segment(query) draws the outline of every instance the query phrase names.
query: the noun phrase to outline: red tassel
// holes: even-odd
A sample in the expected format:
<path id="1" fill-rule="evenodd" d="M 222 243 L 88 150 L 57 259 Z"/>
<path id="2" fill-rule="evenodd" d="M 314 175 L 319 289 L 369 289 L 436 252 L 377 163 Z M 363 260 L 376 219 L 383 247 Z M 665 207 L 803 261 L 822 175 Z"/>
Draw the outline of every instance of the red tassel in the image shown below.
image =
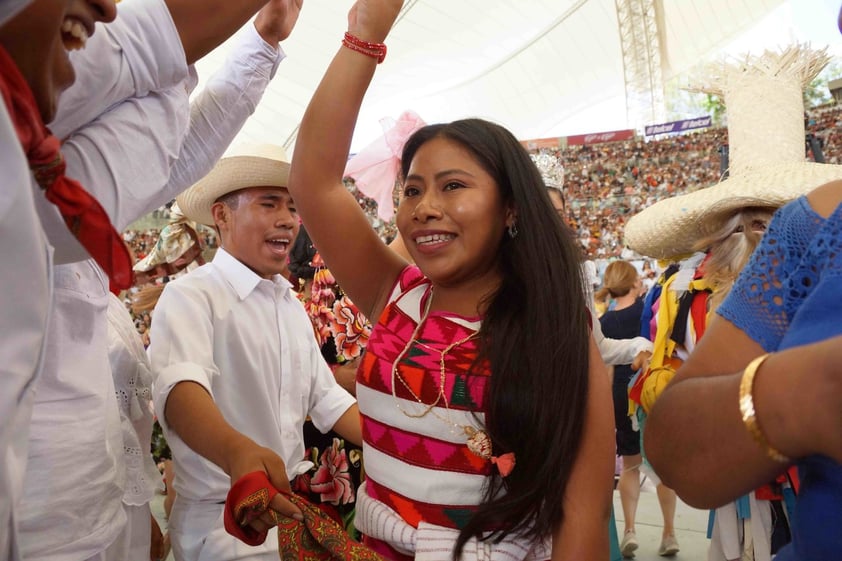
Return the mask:
<path id="1" fill-rule="evenodd" d="M 504 477 L 508 476 L 516 465 L 515 453 L 507 453 L 500 456 L 491 456 L 490 461 L 497 466 L 498 470 L 501 476 Z"/>

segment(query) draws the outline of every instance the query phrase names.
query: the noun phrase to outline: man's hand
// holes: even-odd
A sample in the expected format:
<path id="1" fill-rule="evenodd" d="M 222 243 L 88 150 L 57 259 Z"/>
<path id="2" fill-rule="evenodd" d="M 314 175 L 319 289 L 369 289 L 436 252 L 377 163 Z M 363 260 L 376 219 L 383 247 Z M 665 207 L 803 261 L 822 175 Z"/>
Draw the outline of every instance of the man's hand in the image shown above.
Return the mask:
<path id="1" fill-rule="evenodd" d="M 266 473 L 271 485 L 278 490 L 291 491 L 283 460 L 271 449 L 261 446 L 232 427 L 225 419 L 208 392 L 202 385 L 192 381 L 182 381 L 174 386 L 167 397 L 165 408 L 165 418 L 171 428 L 195 452 L 217 465 L 230 477 L 232 484 L 247 474 L 258 471 Z M 300 510 L 279 494 L 270 503 L 271 508 L 283 516 L 304 520 Z M 250 526 L 261 533 L 275 525 L 275 520 L 268 510 L 253 520 Z"/>
<path id="2" fill-rule="evenodd" d="M 247 474 L 257 471 L 262 471 L 266 473 L 271 484 L 280 491 L 291 491 L 283 460 L 273 450 L 258 445 L 250 439 L 244 438 L 228 450 L 229 462 L 226 471 L 231 478 L 232 484 Z M 270 508 L 283 516 L 303 521 L 303 516 L 300 510 L 282 495 L 278 493 L 270 503 Z M 267 510 L 251 522 L 250 527 L 259 532 L 264 532 L 277 524 L 271 513 Z"/>
<path id="3" fill-rule="evenodd" d="M 258 32 L 265 41 L 275 47 L 282 41 L 289 37 L 298 19 L 304 0 L 269 0 L 265 6 L 259 11 L 255 20 L 255 26 Z"/>

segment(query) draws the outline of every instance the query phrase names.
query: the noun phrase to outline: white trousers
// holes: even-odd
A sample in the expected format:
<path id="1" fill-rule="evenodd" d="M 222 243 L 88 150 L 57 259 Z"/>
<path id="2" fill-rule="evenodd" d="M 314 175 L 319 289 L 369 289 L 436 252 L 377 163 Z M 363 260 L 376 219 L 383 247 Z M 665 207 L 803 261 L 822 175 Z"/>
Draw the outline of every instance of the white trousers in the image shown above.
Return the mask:
<path id="1" fill-rule="evenodd" d="M 146 561 L 150 560 L 151 536 L 151 509 L 149 503 L 138 506 L 126 505 L 124 502 L 124 509 L 126 514 L 127 522 L 123 530 L 105 552 L 105 561 Z"/>
<path id="2" fill-rule="evenodd" d="M 175 561 L 232 561 L 239 560 L 262 561 L 277 561 L 279 557 L 277 531 L 271 529 L 266 540 L 261 546 L 249 546 L 226 532 L 223 519 L 224 505 L 205 502 L 193 502 L 178 495 L 175 500 L 168 524 L 168 529 Z"/>

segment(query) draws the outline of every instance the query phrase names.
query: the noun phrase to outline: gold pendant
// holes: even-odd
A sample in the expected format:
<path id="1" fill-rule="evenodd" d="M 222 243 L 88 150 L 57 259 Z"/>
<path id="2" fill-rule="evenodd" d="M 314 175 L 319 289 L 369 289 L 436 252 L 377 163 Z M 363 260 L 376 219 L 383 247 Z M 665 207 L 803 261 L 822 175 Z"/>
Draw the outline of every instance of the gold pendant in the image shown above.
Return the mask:
<path id="1" fill-rule="evenodd" d="M 468 449 L 474 454 L 483 459 L 487 460 L 491 458 L 492 452 L 492 443 L 488 434 L 483 430 L 478 430 L 470 426 L 462 427 L 468 437 L 467 444 Z"/>

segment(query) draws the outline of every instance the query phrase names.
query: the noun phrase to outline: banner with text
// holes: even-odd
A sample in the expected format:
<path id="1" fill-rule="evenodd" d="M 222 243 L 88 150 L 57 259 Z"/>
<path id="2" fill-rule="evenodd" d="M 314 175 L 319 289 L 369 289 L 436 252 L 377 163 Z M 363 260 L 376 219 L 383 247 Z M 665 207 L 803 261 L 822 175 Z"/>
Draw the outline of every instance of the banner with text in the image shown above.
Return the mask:
<path id="1" fill-rule="evenodd" d="M 562 149 L 565 147 L 563 137 L 555 137 L 549 138 L 534 139 L 521 141 L 521 144 L 528 150 L 551 149 Z"/>
<path id="2" fill-rule="evenodd" d="M 712 123 L 711 115 L 702 117 L 676 121 L 660 124 L 645 126 L 645 136 L 651 136 L 661 134 L 676 133 L 701 128 L 710 127 Z"/>
<path id="3" fill-rule="evenodd" d="M 627 140 L 633 139 L 635 135 L 635 131 L 631 129 L 620 130 L 596 133 L 568 136 L 567 141 L 567 145 L 586 145 Z"/>

